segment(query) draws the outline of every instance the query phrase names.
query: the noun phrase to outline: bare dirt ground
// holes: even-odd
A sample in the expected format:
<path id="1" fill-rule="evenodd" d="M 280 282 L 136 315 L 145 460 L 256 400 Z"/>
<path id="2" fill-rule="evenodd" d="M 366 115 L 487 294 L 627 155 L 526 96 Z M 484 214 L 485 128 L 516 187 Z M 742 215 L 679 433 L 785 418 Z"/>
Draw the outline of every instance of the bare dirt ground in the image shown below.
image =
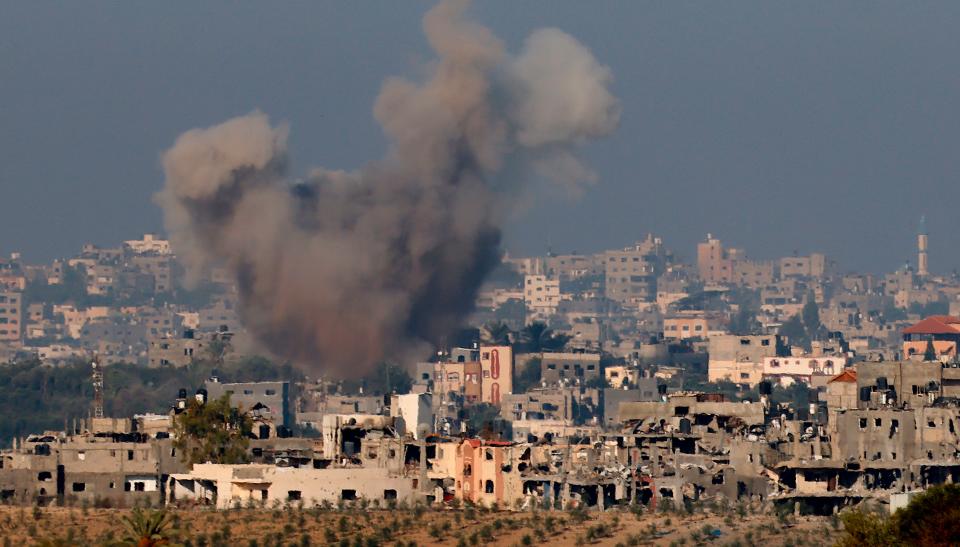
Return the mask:
<path id="1" fill-rule="evenodd" d="M 465 546 L 487 545 L 618 546 L 644 545 L 803 546 L 831 546 L 840 534 L 840 525 L 835 519 L 822 517 L 777 517 L 773 515 L 705 509 L 687 513 L 638 513 L 613 509 L 602 514 L 553 511 L 522 512 L 481 510 L 477 508 L 441 509 L 348 509 L 314 510 L 285 507 L 272 509 L 236 509 L 222 512 L 208 509 L 170 509 L 171 524 L 167 532 L 173 544 L 194 547 L 239 546 L 271 547 L 276 546 L 334 545 L 349 547 L 460 545 Z M 132 512 L 128 509 L 41 508 L 0 506 L 0 536 L 3 547 L 25 545 L 105 545 L 125 537 L 123 518 Z"/>

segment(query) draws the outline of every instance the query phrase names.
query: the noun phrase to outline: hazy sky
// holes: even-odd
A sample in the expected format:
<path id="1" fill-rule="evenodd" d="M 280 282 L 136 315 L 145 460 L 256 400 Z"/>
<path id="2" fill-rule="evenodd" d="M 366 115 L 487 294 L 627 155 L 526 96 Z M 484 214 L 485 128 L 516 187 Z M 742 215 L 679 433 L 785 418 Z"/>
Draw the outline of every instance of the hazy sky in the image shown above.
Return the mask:
<path id="1" fill-rule="evenodd" d="M 849 269 L 890 270 L 913 258 L 918 217 L 927 213 L 933 272 L 960 268 L 951 233 L 959 233 L 960 171 L 960 2 L 615 2 L 483 0 L 470 11 L 515 49 L 532 29 L 554 25 L 576 36 L 613 70 L 624 113 L 618 133 L 590 147 L 586 154 L 601 180 L 577 201 L 559 195 L 534 204 L 506 230 L 506 245 L 515 254 L 544 252 L 549 242 L 557 252 L 626 245 L 652 231 L 687 258 L 694 256 L 694 244 L 709 232 L 759 258 L 821 250 Z M 385 141 L 370 112 L 384 76 L 415 73 L 430 55 L 419 25 L 428 2 L 5 2 L 0 19 L 0 253 L 20 250 L 32 261 L 70 254 L 86 241 L 110 245 L 143 232 L 161 230 L 160 212 L 150 199 L 162 184 L 158 155 L 185 129 L 208 125 L 259 108 L 275 119 L 290 121 L 293 169 L 298 175 L 315 166 L 354 168 L 383 154 Z"/>

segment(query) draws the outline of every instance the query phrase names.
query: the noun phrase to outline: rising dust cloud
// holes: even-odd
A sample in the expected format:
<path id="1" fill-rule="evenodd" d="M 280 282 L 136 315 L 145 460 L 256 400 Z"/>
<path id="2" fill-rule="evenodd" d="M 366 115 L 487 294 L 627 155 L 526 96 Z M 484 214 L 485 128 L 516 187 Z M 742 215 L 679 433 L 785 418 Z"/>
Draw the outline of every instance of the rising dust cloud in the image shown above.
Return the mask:
<path id="1" fill-rule="evenodd" d="M 436 58 L 423 82 L 396 77 L 385 80 L 372 112 L 391 143 L 386 157 L 355 172 L 315 169 L 305 181 L 293 184 L 288 177 L 286 157 L 287 125 L 273 125 L 265 114 L 256 111 L 208 128 L 187 130 L 162 157 L 166 185 L 157 196 L 173 246 L 186 265 L 189 278 L 198 279 L 210 266 L 225 266 L 235 275 L 241 296 L 241 314 L 246 328 L 271 351 L 311 371 L 357 376 L 386 357 L 403 359 L 450 332 L 470 310 L 481 282 L 497 262 L 503 214 L 519 171 L 504 166 L 527 166 L 528 171 L 568 187 L 595 177 L 574 155 L 577 145 L 615 130 L 620 114 L 619 103 L 608 89 L 612 76 L 581 43 L 558 29 L 539 29 L 527 39 L 519 55 L 511 56 L 491 30 L 463 18 L 467 2 L 443 2 L 427 13 L 422 25 Z"/>

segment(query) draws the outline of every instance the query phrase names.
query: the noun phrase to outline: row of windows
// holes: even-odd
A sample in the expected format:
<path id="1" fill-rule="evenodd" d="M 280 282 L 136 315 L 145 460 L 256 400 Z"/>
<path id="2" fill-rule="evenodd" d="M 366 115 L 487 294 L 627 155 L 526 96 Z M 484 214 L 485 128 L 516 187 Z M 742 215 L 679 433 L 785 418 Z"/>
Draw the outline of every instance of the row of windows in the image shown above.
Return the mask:
<path id="1" fill-rule="evenodd" d="M 678 331 L 677 325 L 669 325 L 665 327 L 665 330 L 670 331 Z M 697 332 L 701 332 L 703 330 L 703 326 L 698 324 L 699 325 L 695 325 L 693 330 Z M 689 331 L 691 330 L 689 325 L 682 325 L 681 331 Z"/>
<path id="2" fill-rule="evenodd" d="M 558 365 L 553 363 L 547 363 L 547 370 L 556 370 Z M 596 369 L 595 365 L 590 364 L 586 366 L 586 370 L 591 370 L 591 371 Z M 581 364 L 575 364 L 574 367 L 575 370 L 579 370 L 583 368 Z M 570 370 L 570 365 L 568 364 L 563 365 L 563 370 Z"/>

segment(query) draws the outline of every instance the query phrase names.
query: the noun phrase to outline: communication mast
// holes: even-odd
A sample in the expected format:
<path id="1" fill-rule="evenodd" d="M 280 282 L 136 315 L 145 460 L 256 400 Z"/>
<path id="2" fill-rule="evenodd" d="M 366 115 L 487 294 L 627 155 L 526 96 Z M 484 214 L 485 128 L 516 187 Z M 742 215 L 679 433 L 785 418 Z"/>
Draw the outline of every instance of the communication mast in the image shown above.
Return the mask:
<path id="1" fill-rule="evenodd" d="M 102 367 L 99 362 L 99 357 L 95 356 L 92 364 L 92 383 L 94 392 L 93 413 L 93 418 L 104 418 L 104 405 L 103 390 L 104 384 Z"/>

